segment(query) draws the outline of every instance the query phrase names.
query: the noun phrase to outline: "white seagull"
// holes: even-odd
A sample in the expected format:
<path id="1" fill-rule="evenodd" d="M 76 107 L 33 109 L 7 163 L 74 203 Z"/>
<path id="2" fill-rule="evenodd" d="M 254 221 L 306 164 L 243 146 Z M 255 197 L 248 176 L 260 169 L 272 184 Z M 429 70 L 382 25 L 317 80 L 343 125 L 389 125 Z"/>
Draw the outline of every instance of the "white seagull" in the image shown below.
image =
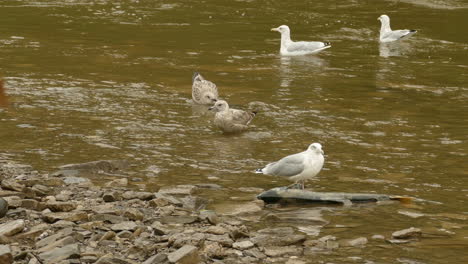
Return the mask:
<path id="1" fill-rule="evenodd" d="M 379 37 L 380 42 L 390 42 L 399 40 L 407 38 L 417 32 L 416 30 L 410 30 L 406 29 L 402 30 L 394 30 L 392 31 L 390 27 L 390 18 L 386 15 L 382 15 L 377 19 L 381 21 L 380 38 Z"/>
<path id="2" fill-rule="evenodd" d="M 241 110 L 229 108 L 229 106 L 227 102 L 223 100 L 218 100 L 213 106 L 208 109 L 216 112 L 214 120 L 214 124 L 223 131 L 229 133 L 239 132 L 243 131 L 247 129 L 250 122 L 252 121 L 256 114 L 256 112 L 248 112 Z"/>
<path id="3" fill-rule="evenodd" d="M 210 104 L 210 105 L 217 101 L 218 97 L 218 92 L 217 87 L 213 82 L 206 80 L 197 72 L 196 71 L 193 75 L 192 80 L 192 97 L 195 103 L 200 104 Z"/>
<path id="4" fill-rule="evenodd" d="M 317 53 L 323 50 L 331 47 L 331 44 L 329 42 L 325 42 L 311 41 L 312 42 L 305 41 L 301 41 L 295 42 L 291 40 L 290 35 L 290 28 L 286 25 L 282 25 L 277 28 L 272 28 L 271 31 L 276 31 L 281 33 L 281 41 L 280 54 L 288 56 L 303 55 Z"/>
<path id="5" fill-rule="evenodd" d="M 288 179 L 296 183 L 300 182 L 303 190 L 304 188 L 304 182 L 308 179 L 314 178 L 321 170 L 323 166 L 324 162 L 323 150 L 321 144 L 317 143 L 314 143 L 309 146 L 307 150 L 302 152 L 287 156 L 283 158 L 276 162 L 271 163 L 265 166 L 264 168 L 256 170 L 256 173 L 260 173 L 269 175 L 280 176 L 288 177 Z"/>

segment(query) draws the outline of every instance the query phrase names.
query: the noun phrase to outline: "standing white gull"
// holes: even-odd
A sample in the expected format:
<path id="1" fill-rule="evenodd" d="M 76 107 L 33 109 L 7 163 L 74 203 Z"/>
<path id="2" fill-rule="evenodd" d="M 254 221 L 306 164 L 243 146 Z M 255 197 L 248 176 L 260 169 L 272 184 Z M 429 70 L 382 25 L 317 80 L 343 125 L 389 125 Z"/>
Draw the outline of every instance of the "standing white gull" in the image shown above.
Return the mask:
<path id="1" fill-rule="evenodd" d="M 229 106 L 227 102 L 223 100 L 218 100 L 213 106 L 208 109 L 215 111 L 216 113 L 214 120 L 214 124 L 219 128 L 225 132 L 230 133 L 239 132 L 243 131 L 247 129 L 250 122 L 252 121 L 256 114 L 256 112 L 248 112 L 241 110 L 229 108 Z"/>
<path id="2" fill-rule="evenodd" d="M 324 159 L 323 152 L 321 144 L 318 143 L 314 143 L 309 146 L 307 150 L 302 152 L 287 156 L 283 158 L 276 162 L 271 163 L 265 166 L 264 168 L 256 170 L 256 173 L 261 173 L 269 175 L 280 176 L 288 177 L 290 181 L 300 182 L 303 190 L 304 188 L 304 182 L 308 179 L 314 178 L 318 174 L 322 168 L 324 163 Z"/>
<path id="3" fill-rule="evenodd" d="M 380 38 L 379 37 L 380 42 L 390 42 L 399 40 L 407 38 L 417 32 L 416 30 L 410 30 L 406 29 L 402 30 L 394 30 L 392 31 L 390 27 L 390 18 L 386 15 L 382 15 L 377 19 L 381 21 Z"/>
<path id="4" fill-rule="evenodd" d="M 290 28 L 286 25 L 282 25 L 277 28 L 272 28 L 271 31 L 276 31 L 281 33 L 281 39 L 280 54 L 289 56 L 302 55 L 317 53 L 323 50 L 331 47 L 331 44 L 329 42 L 325 42 L 311 41 L 312 42 L 305 41 L 301 41 L 295 42 L 291 40 L 290 35 Z"/>
<path id="5" fill-rule="evenodd" d="M 206 80 L 197 72 L 196 71 L 193 75 L 192 80 L 192 97 L 195 103 L 200 104 L 210 104 L 210 105 L 217 101 L 218 97 L 218 91 L 216 86 L 213 82 Z"/>

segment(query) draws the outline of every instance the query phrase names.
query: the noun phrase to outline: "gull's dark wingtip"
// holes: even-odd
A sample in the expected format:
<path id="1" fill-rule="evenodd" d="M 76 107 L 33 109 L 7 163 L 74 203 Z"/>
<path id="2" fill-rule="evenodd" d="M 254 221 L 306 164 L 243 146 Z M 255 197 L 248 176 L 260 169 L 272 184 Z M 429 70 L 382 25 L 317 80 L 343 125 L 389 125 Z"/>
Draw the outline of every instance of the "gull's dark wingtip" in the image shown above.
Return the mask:
<path id="1" fill-rule="evenodd" d="M 327 46 L 331 46 L 331 43 L 329 42 L 324 42 L 324 45 Z"/>
<path id="2" fill-rule="evenodd" d="M 262 169 L 257 169 L 256 168 L 255 173 L 260 174 L 262 174 L 262 172 L 263 174 Z"/>
<path id="3" fill-rule="evenodd" d="M 416 33 L 418 31 L 413 29 L 408 31 L 411 33 Z"/>
<path id="4" fill-rule="evenodd" d="M 195 71 L 192 76 L 192 82 L 194 82 L 197 77 L 202 75 L 200 75 L 200 73 Z"/>

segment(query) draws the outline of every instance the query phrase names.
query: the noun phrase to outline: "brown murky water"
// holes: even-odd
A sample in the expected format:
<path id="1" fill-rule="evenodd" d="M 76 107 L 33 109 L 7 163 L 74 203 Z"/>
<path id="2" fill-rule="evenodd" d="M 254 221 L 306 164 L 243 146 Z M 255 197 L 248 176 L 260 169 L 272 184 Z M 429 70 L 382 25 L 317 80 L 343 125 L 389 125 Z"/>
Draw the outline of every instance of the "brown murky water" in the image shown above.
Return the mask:
<path id="1" fill-rule="evenodd" d="M 270 188 L 290 184 L 285 179 L 251 173 L 254 169 L 289 154 L 301 151 L 313 142 L 323 143 L 327 161 L 317 180 L 308 184 L 317 191 L 364 192 L 409 195 L 425 200 L 408 208 L 400 204 L 335 207 L 270 209 L 298 215 L 319 214 L 330 223 L 318 235 L 332 234 L 344 238 L 382 234 L 413 226 L 447 235 L 430 237 L 406 246 L 373 247 L 372 243 L 364 250 L 341 250 L 329 255 L 318 255 L 316 260 L 367 263 L 462 263 L 468 259 L 468 167 L 467 163 L 468 145 L 468 4 L 463 0 L 443 1 L 301 1 L 77 1 L 0 1 L 0 73 L 4 78 L 11 107 L 0 111 L 0 152 L 43 171 L 52 171 L 59 165 L 105 159 L 127 159 L 133 162 L 132 177 L 144 179 L 135 187 L 151 189 L 170 184 L 216 183 L 224 188 L 220 191 L 207 191 L 200 194 L 211 199 L 213 204 L 237 204 L 239 199 L 251 199 L 253 194 L 238 191 L 239 187 Z M 218 85 L 221 96 L 236 107 L 248 108 L 250 102 L 259 101 L 265 104 L 249 132 L 232 136 L 223 135 L 211 125 L 211 115 L 190 103 L 191 76 L 195 69 Z M 268 29 L 287 23 L 295 40 L 328 40 L 333 46 L 317 56 L 279 57 L 279 34 Z M 410 27 L 420 31 L 410 39 L 398 45 L 380 46 L 377 41 L 379 25 L 377 17 L 385 12 L 391 17 L 393 29 Z M 293 225 L 307 231 L 307 222 L 270 222 L 262 220 L 256 224 Z M 414 219 L 399 212 L 416 212 L 425 215 Z"/>

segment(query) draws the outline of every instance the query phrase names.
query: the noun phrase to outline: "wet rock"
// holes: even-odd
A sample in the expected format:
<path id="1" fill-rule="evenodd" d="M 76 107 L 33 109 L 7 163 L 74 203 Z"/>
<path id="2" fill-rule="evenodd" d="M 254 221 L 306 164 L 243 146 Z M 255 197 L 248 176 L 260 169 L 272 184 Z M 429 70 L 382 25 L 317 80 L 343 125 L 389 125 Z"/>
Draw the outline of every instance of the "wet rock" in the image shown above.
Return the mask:
<path id="1" fill-rule="evenodd" d="M 156 221 L 152 223 L 151 227 L 152 227 L 155 234 L 158 235 L 165 235 L 169 234 L 174 230 L 168 227 L 169 226 L 164 225 L 158 221 Z"/>
<path id="2" fill-rule="evenodd" d="M 22 232 L 25 226 L 25 224 L 24 220 L 20 219 L 18 220 L 16 220 L 10 221 L 0 225 L 0 236 L 12 236 L 20 232 Z"/>
<path id="3" fill-rule="evenodd" d="M 37 196 L 46 196 L 52 193 L 52 189 L 46 186 L 40 184 L 36 184 L 31 188 L 32 192 L 33 190 Z"/>
<path id="4" fill-rule="evenodd" d="M 219 208 L 219 212 L 226 215 L 232 215 L 234 216 L 252 214 L 256 214 L 262 211 L 263 207 L 259 205 L 259 203 L 255 201 L 256 202 L 241 203 L 226 205 L 225 205 L 221 208 Z"/>
<path id="5" fill-rule="evenodd" d="M 0 218 L 4 217 L 8 211 L 9 204 L 8 203 L 6 200 L 0 197 Z"/>
<path id="6" fill-rule="evenodd" d="M 410 240 L 400 239 L 388 239 L 390 240 L 385 240 L 388 242 L 392 244 L 404 244 L 412 242 Z"/>
<path id="7" fill-rule="evenodd" d="M 383 240 L 386 238 L 382 235 L 376 234 L 377 235 L 373 235 L 371 238 L 374 240 Z"/>
<path id="8" fill-rule="evenodd" d="M 254 245 L 251 241 L 245 240 L 246 241 L 242 241 L 233 243 L 233 248 L 241 250 L 251 249 L 250 248 L 254 247 Z"/>
<path id="9" fill-rule="evenodd" d="M 159 264 L 163 263 L 168 260 L 167 254 L 161 253 L 158 254 L 153 256 L 144 261 L 142 264 Z"/>
<path id="10" fill-rule="evenodd" d="M 122 178 L 120 179 L 115 179 L 106 183 L 105 186 L 108 187 L 126 187 L 128 184 L 128 179 L 126 178 Z"/>
<path id="11" fill-rule="evenodd" d="M 344 246 L 357 247 L 361 247 L 368 243 L 368 242 L 367 238 L 363 237 L 359 237 L 359 238 L 348 240 L 343 241 L 342 244 Z"/>
<path id="12" fill-rule="evenodd" d="M 282 227 L 278 228 L 270 228 L 259 230 L 250 240 L 255 244 L 261 246 L 287 246 L 301 243 L 305 241 L 306 236 L 301 234 L 294 234 L 294 230 L 290 227 Z"/>
<path id="13" fill-rule="evenodd" d="M 51 223 L 58 222 L 56 221 L 62 220 L 71 221 L 73 222 L 88 221 L 88 215 L 86 212 L 82 211 L 75 211 L 71 212 L 55 212 L 47 213 L 43 214 L 43 217 L 46 222 Z"/>
<path id="14" fill-rule="evenodd" d="M 189 245 L 185 245 L 176 251 L 169 254 L 168 255 L 168 259 L 170 263 L 187 264 L 195 263 L 199 263 L 200 259 L 199 257 L 198 250 L 196 247 Z"/>
<path id="15" fill-rule="evenodd" d="M 110 173 L 120 170 L 122 170 L 129 167 L 130 163 L 128 161 L 122 160 L 102 160 L 100 161 L 96 161 L 84 163 L 76 164 L 69 164 L 59 167 L 60 170 L 73 170 L 97 173 L 103 172 Z"/>
<path id="16" fill-rule="evenodd" d="M 193 194 L 197 187 L 193 185 L 178 185 L 176 186 L 169 186 L 163 187 L 157 192 L 161 194 L 178 195 L 189 195 Z"/>
<path id="17" fill-rule="evenodd" d="M 223 235 L 219 235 L 207 234 L 206 236 L 206 240 L 216 242 L 220 244 L 225 247 L 232 247 L 233 243 L 233 241 L 229 236 L 228 234 Z"/>
<path id="18" fill-rule="evenodd" d="M 265 247 L 264 252 L 267 256 L 274 257 L 278 257 L 286 255 L 289 256 L 295 256 L 302 255 L 302 248 L 294 246 L 268 246 L 270 247 Z"/>
<path id="19" fill-rule="evenodd" d="M 129 231 L 133 231 L 138 227 L 136 223 L 132 221 L 123 221 L 125 222 L 118 223 L 111 226 L 111 229 L 114 231 L 122 231 L 126 230 Z"/>
<path id="20" fill-rule="evenodd" d="M 400 214 L 405 215 L 412 218 L 418 218 L 424 216 L 424 214 L 422 213 L 412 211 L 400 210 L 397 212 Z"/>
<path id="21" fill-rule="evenodd" d="M 218 185 L 219 184 L 205 183 L 198 183 L 200 184 L 195 184 L 196 187 L 204 189 L 208 189 L 217 190 L 222 189 L 222 186 Z"/>
<path id="22" fill-rule="evenodd" d="M 228 234 L 229 232 L 229 230 L 222 226 L 218 225 L 214 226 L 209 226 L 208 228 L 204 229 L 204 232 L 217 235 L 221 235 Z"/>
<path id="23" fill-rule="evenodd" d="M 39 258 L 41 258 L 42 259 L 44 263 L 49 263 L 54 264 L 66 259 L 76 258 L 80 258 L 80 253 L 78 244 L 71 244 L 60 248 L 55 248 L 49 251 L 39 254 Z"/>
<path id="24" fill-rule="evenodd" d="M 199 215 L 200 220 L 205 220 L 209 222 L 210 224 L 215 225 L 219 223 L 220 221 L 220 220 L 215 211 L 209 210 L 202 210 Z"/>
<path id="25" fill-rule="evenodd" d="M 127 191 L 122 194 L 122 198 L 127 200 L 136 199 L 143 200 L 145 201 L 150 200 L 154 198 L 154 194 L 149 192 L 141 192 L 131 191 Z"/>
<path id="26" fill-rule="evenodd" d="M 45 205 L 53 212 L 69 212 L 75 210 L 77 207 L 76 203 L 70 202 L 49 202 Z"/>
<path id="27" fill-rule="evenodd" d="M 1 187 L 6 190 L 10 190 L 14 191 L 21 192 L 25 186 L 22 184 L 21 184 L 14 180 L 10 179 L 5 179 L 1 181 Z"/>
<path id="28" fill-rule="evenodd" d="M 163 216 L 162 218 L 161 216 L 160 222 L 164 224 L 190 224 L 195 222 L 198 221 L 198 217 L 196 216 Z"/>
<path id="29" fill-rule="evenodd" d="M 155 193 L 155 199 L 151 200 L 149 203 L 150 206 L 155 207 L 162 207 L 170 205 L 179 206 L 183 206 L 183 203 L 178 199 L 170 195 L 163 194 L 159 193 Z"/>
<path id="30" fill-rule="evenodd" d="M 397 239 L 401 239 L 416 238 L 420 237 L 422 234 L 421 229 L 412 227 L 407 229 L 397 231 L 393 233 L 392 234 L 392 238 Z"/>
<path id="31" fill-rule="evenodd" d="M 33 240 L 45 231 L 49 229 L 51 227 L 47 224 L 43 223 L 44 224 L 39 224 L 35 226 L 34 226 L 28 231 L 24 233 L 17 235 L 17 238 L 22 239 L 26 239 Z"/>
<path id="32" fill-rule="evenodd" d="M 67 177 L 63 178 L 64 183 L 68 185 L 73 185 L 85 183 L 89 183 L 90 181 L 89 179 L 81 177 Z"/>
<path id="33" fill-rule="evenodd" d="M 188 196 L 183 198 L 182 197 L 181 201 L 183 204 L 183 208 L 185 208 L 191 210 L 198 211 L 204 208 L 208 202 L 208 200 L 203 198 L 190 196 Z"/>
<path id="34" fill-rule="evenodd" d="M 133 208 L 128 208 L 123 212 L 123 216 L 131 220 L 136 221 L 140 221 L 144 219 L 144 215 L 139 209 Z"/>
<path id="35" fill-rule="evenodd" d="M 10 246 L 8 245 L 0 245 L 0 263 L 5 264 L 9 264 L 13 263 L 13 257 Z"/>
<path id="36" fill-rule="evenodd" d="M 249 193 L 260 193 L 264 191 L 264 189 L 255 187 L 242 187 L 238 188 L 239 191 Z"/>

